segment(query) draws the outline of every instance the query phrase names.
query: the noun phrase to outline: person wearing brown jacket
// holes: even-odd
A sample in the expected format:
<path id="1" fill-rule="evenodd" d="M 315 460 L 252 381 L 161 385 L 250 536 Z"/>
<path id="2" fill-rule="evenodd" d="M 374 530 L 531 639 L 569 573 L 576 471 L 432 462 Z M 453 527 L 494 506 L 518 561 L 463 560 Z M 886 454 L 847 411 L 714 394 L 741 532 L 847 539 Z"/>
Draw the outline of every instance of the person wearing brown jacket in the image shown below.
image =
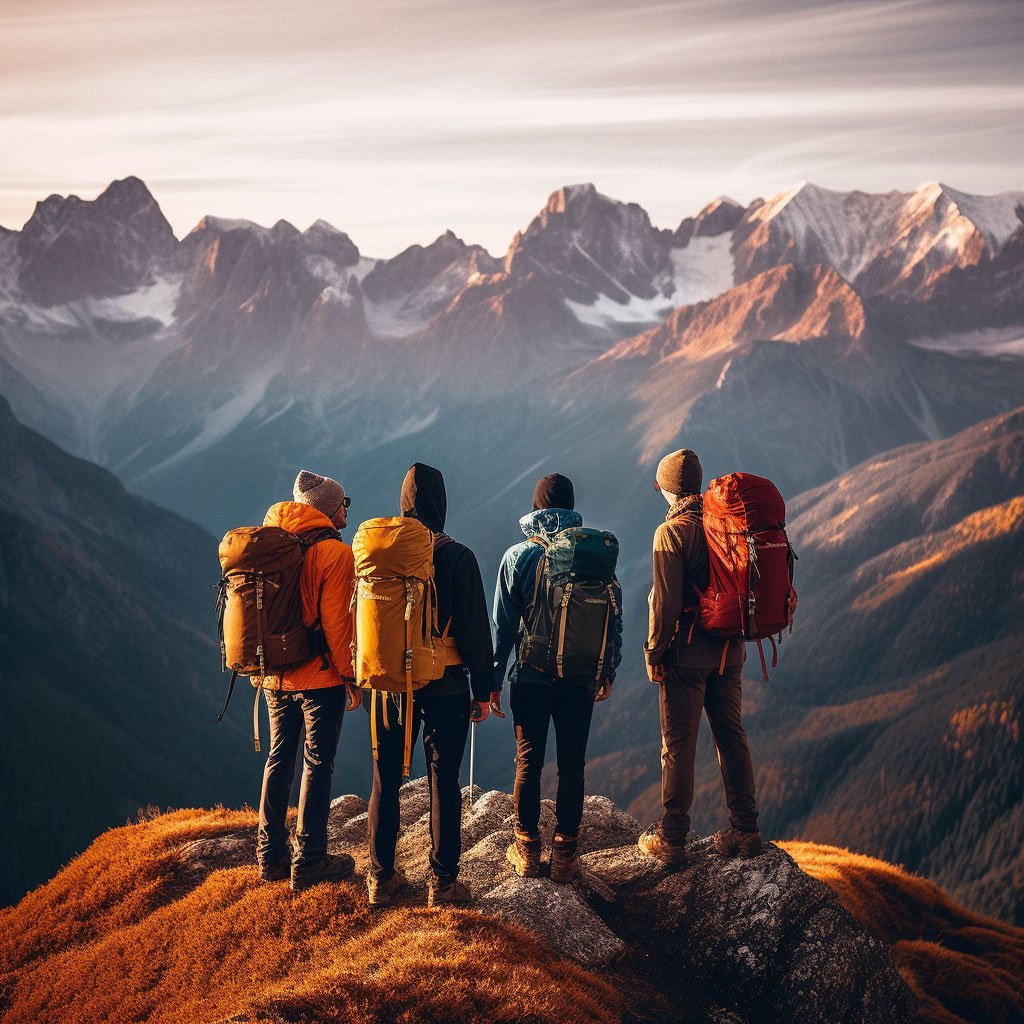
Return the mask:
<path id="1" fill-rule="evenodd" d="M 697 454 L 688 448 L 665 455 L 658 467 L 655 486 L 670 505 L 665 520 L 655 531 L 653 550 L 653 585 L 649 600 L 649 633 L 645 649 L 648 677 L 659 686 L 662 743 L 662 819 L 639 837 L 640 850 L 672 866 L 683 866 L 693 797 L 696 748 L 702 711 L 707 713 L 719 759 L 730 815 L 730 827 L 714 835 L 715 850 L 726 856 L 755 856 L 761 849 L 752 762 L 741 716 L 743 643 L 723 641 L 701 629 L 696 614 L 697 594 L 709 585 L 708 556 L 702 523 L 702 468 Z"/>

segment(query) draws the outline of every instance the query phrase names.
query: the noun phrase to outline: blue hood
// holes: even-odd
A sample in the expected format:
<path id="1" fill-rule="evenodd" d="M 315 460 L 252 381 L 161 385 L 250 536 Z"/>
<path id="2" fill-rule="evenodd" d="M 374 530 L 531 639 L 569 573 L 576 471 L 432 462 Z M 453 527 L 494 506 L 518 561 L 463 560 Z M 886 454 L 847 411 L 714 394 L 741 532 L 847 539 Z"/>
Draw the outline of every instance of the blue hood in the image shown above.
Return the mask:
<path id="1" fill-rule="evenodd" d="M 583 523 L 582 517 L 578 512 L 570 510 L 553 508 L 532 511 L 520 519 L 519 524 L 526 537 L 539 536 L 549 538 L 565 529 L 582 527 Z"/>

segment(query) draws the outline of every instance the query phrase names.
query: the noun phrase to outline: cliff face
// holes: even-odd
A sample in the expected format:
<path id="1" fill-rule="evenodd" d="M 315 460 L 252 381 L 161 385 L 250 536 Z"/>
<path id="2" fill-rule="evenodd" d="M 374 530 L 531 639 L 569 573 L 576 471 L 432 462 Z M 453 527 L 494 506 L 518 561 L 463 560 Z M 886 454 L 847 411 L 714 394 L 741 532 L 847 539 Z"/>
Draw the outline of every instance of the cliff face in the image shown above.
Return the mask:
<path id="1" fill-rule="evenodd" d="M 502 857 L 511 836 L 511 797 L 496 791 L 464 799 L 464 877 L 478 897 L 471 910 L 427 911 L 423 901 L 428 831 L 426 785 L 420 779 L 402 789 L 403 832 L 397 856 L 414 882 L 409 896 L 387 912 L 369 912 L 360 879 L 292 895 L 284 883 L 260 883 L 254 867 L 254 815 L 247 811 L 180 811 L 106 833 L 54 879 L 0 916 L 0 1011 L 3 1021 L 197 1020 L 266 1021 L 566 1021 L 800 1022 L 1009 1021 L 1023 1009 L 1012 979 L 1024 964 L 1021 932 L 957 909 L 935 888 L 878 862 L 810 845 L 774 846 L 754 861 L 725 861 L 712 853 L 708 841 L 692 837 L 690 865 L 673 874 L 640 855 L 634 844 L 640 826 L 603 797 L 588 797 L 584 825 L 585 877 L 570 888 L 514 876 Z M 332 805 L 331 849 L 351 851 L 365 870 L 366 802 L 347 795 Z"/>

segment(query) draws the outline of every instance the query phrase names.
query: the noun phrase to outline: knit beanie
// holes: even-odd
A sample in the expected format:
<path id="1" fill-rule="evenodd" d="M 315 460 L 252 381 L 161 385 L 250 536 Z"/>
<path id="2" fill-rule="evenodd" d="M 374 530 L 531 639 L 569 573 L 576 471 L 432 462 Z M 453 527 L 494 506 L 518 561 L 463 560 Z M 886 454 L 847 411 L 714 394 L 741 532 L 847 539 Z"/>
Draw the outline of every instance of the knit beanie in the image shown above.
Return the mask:
<path id="1" fill-rule="evenodd" d="M 533 510 L 556 508 L 574 510 L 574 491 L 572 482 L 566 477 L 560 474 L 554 473 L 542 477 L 536 484 L 533 500 Z"/>
<path id="2" fill-rule="evenodd" d="M 696 494 L 702 491 L 702 467 L 697 455 L 692 449 L 682 449 L 665 456 L 660 462 L 656 474 L 656 488 L 677 495 Z"/>
<path id="3" fill-rule="evenodd" d="M 336 480 L 302 469 L 297 475 L 293 488 L 293 497 L 295 501 L 309 505 L 321 512 L 329 518 L 333 518 L 341 507 L 345 494 L 344 488 Z"/>

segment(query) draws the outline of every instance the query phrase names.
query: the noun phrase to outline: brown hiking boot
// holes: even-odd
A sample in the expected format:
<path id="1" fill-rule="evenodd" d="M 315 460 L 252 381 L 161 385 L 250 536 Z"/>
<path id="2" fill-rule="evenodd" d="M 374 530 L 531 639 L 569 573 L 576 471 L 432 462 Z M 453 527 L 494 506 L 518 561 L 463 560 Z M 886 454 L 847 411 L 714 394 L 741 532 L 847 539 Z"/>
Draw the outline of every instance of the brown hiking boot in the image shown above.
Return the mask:
<path id="1" fill-rule="evenodd" d="M 298 892 L 322 883 L 329 882 L 343 881 L 351 876 L 355 866 L 353 858 L 345 854 L 327 855 L 320 860 L 309 864 L 292 866 L 290 886 L 293 892 Z"/>
<path id="2" fill-rule="evenodd" d="M 716 852 L 725 857 L 739 857 L 745 859 L 754 857 L 762 853 L 765 847 L 760 835 L 759 831 L 743 831 L 730 826 L 716 833 L 713 838 L 713 844 Z"/>
<path id="3" fill-rule="evenodd" d="M 550 865 L 550 877 L 553 882 L 561 884 L 569 883 L 580 874 L 580 864 L 578 854 L 579 836 L 566 836 L 558 832 L 554 834 Z"/>
<path id="4" fill-rule="evenodd" d="M 522 835 L 516 831 L 514 840 L 506 852 L 506 858 L 519 876 L 532 878 L 539 876 L 541 859 L 541 840 L 539 836 L 535 838 Z"/>
<path id="5" fill-rule="evenodd" d="M 672 843 L 665 839 L 658 824 L 654 824 L 641 834 L 637 844 L 641 852 L 660 861 L 670 868 L 680 868 L 686 865 L 686 854 L 685 843 Z"/>
<path id="6" fill-rule="evenodd" d="M 391 877 L 384 881 L 378 880 L 371 872 L 367 876 L 368 903 L 372 907 L 384 907 L 390 905 L 396 893 L 407 885 L 407 879 L 402 869 L 396 868 Z"/>
<path id="7" fill-rule="evenodd" d="M 468 886 L 456 879 L 446 885 L 440 885 L 437 879 L 433 878 L 429 884 L 428 895 L 428 906 L 433 907 L 444 905 L 464 905 L 472 902 L 472 893 Z"/>

